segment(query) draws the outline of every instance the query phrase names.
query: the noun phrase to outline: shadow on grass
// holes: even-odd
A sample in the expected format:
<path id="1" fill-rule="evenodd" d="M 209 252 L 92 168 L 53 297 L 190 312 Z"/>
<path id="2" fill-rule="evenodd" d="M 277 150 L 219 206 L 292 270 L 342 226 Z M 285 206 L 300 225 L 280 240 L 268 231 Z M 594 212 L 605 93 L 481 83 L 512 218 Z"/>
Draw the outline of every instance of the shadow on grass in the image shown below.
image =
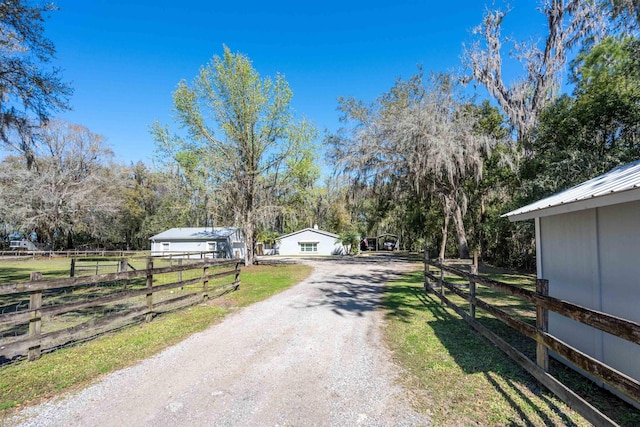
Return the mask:
<path id="1" fill-rule="evenodd" d="M 492 386 L 504 399 L 527 426 L 539 425 L 541 421 L 546 425 L 557 425 L 576 426 L 575 422 L 558 407 L 547 391 L 521 367 L 480 335 L 465 321 L 444 307 L 438 298 L 432 293 L 425 294 L 422 284 L 422 273 L 418 272 L 410 275 L 385 290 L 385 306 L 388 310 L 386 315 L 388 319 L 408 323 L 413 316 L 421 316 L 458 367 L 466 374 L 481 373 Z M 638 425 L 640 415 L 632 407 L 605 390 L 556 361 L 552 359 L 550 372 L 595 406 L 621 425 Z M 501 337 L 531 359 L 535 359 L 535 343 L 497 319 L 479 310 L 477 321 Z M 523 410 L 522 402 L 536 413 L 535 420 Z M 561 420 L 559 424 L 548 415 L 553 414 Z M 538 397 L 535 402 L 529 397 L 529 393 Z M 509 425 L 524 425 L 519 423 Z M 524 394 L 523 389 L 529 392 Z"/>
<path id="2" fill-rule="evenodd" d="M 29 281 L 31 272 L 37 271 L 33 266 L 27 267 L 9 267 L 0 265 L 0 284 L 18 282 Z M 69 277 L 69 269 L 66 269 L 48 270 L 42 274 L 44 279 L 51 278 Z"/>
<path id="3" fill-rule="evenodd" d="M 536 381 L 531 377 L 514 362 L 509 359 L 499 350 L 473 331 L 469 324 L 444 308 L 442 304 L 433 295 L 424 293 L 421 274 L 414 274 L 408 277 L 407 283 L 393 285 L 386 290 L 385 306 L 389 309 L 387 317 L 396 321 L 407 322 L 420 311 L 428 310 L 426 323 L 460 369 L 467 375 L 481 373 L 522 421 L 511 425 L 537 426 L 541 419 L 545 425 L 554 425 L 554 421 L 546 414 L 554 412 L 560 414 L 559 408 L 550 400 L 542 400 L 546 407 L 540 407 L 540 403 L 533 402 L 519 387 L 525 387 L 531 394 L 540 395 L 540 388 Z M 500 327 L 498 319 L 481 319 L 484 325 L 492 329 Z M 572 426 L 577 425 L 567 417 L 562 415 L 562 425 Z M 536 415 L 532 416 L 522 409 L 527 405 Z"/>

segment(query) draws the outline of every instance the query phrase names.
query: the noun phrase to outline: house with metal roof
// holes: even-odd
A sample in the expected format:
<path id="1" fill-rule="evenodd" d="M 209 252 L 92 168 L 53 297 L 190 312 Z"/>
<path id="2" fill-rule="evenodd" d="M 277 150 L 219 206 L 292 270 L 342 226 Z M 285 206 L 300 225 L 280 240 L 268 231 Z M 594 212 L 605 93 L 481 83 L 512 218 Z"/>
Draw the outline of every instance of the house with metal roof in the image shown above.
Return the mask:
<path id="1" fill-rule="evenodd" d="M 339 235 L 318 229 L 316 227 L 312 228 L 306 228 L 286 235 L 280 236 L 277 240 L 279 247 L 279 255 L 344 255 L 346 251 L 342 244 L 338 241 Z"/>
<path id="2" fill-rule="evenodd" d="M 536 239 L 537 277 L 549 280 L 549 296 L 640 323 L 640 263 L 637 258 L 640 253 L 640 160 L 616 168 L 604 174 L 564 191 L 503 215 L 513 221 L 533 219 L 535 223 Z M 640 346 L 549 311 L 549 332 L 570 345 L 635 379 L 640 381 Z"/>
<path id="3" fill-rule="evenodd" d="M 242 259 L 245 255 L 245 242 L 244 235 L 241 229 L 237 227 L 191 227 L 187 228 L 173 228 L 155 235 L 150 238 L 152 256 L 174 255 L 188 253 L 202 253 L 207 252 L 206 256 L 218 258 L 237 258 Z"/>

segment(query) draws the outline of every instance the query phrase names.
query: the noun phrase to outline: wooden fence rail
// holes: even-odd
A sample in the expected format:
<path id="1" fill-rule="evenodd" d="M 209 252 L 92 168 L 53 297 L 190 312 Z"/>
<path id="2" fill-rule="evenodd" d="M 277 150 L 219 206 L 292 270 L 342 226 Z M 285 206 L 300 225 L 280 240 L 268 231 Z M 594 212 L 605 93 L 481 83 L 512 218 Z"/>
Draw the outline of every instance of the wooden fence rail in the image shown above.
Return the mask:
<path id="1" fill-rule="evenodd" d="M 88 260 L 91 257 L 103 259 L 106 257 L 126 257 L 131 259 L 148 258 L 149 256 L 166 258 L 171 257 L 178 258 L 182 257 L 195 259 L 208 257 L 211 258 L 221 258 L 222 251 L 197 251 L 199 252 L 169 251 L 158 252 L 142 251 L 110 250 L 74 250 L 58 251 L 38 250 L 34 251 L 12 250 L 6 251 L 0 251 L 0 257 L 23 258 L 38 258 L 49 257 L 66 258 L 81 257 Z"/>
<path id="2" fill-rule="evenodd" d="M 486 278 L 430 259 L 425 254 L 425 291 L 434 293 L 446 304 L 483 335 L 504 351 L 556 395 L 579 412 L 588 420 L 596 425 L 615 425 L 615 423 L 548 373 L 548 350 L 552 350 L 557 354 L 579 368 L 602 381 L 636 402 L 640 401 L 640 382 L 622 373 L 556 338 L 547 332 L 548 314 L 549 310 L 640 345 L 640 324 L 636 322 L 614 316 L 553 298 L 548 296 L 548 281 L 538 278 L 536 285 L 536 292 Z M 535 304 L 536 308 L 536 326 L 515 318 L 503 310 L 476 297 L 476 287 L 479 284 Z M 522 334 L 536 341 L 536 362 L 532 361 L 493 332 L 475 320 L 476 307 L 484 310 Z M 469 293 L 462 290 L 459 285 L 448 282 L 444 277 L 445 272 L 469 280 Z M 469 302 L 469 314 L 446 297 L 445 289 Z M 431 265 L 440 271 L 436 274 L 429 269 Z"/>
<path id="3" fill-rule="evenodd" d="M 87 339 L 141 320 L 150 321 L 159 311 L 172 310 L 200 302 L 212 295 L 219 295 L 237 289 L 240 284 L 240 260 L 205 259 L 163 267 L 154 267 L 154 258 L 148 258 L 145 269 L 80 277 L 43 280 L 41 274 L 33 272 L 28 282 L 0 284 L 0 309 L 5 310 L 9 307 L 12 311 L 0 314 L 0 327 L 26 332 L 13 337 L 0 338 L 0 362 L 26 356 L 31 360 L 38 359 L 40 353 L 69 343 Z M 74 313 L 93 308 L 97 310 L 102 307 L 112 309 L 112 313 L 101 317 L 96 315 L 83 322 L 67 328 L 54 327 L 49 332 L 43 332 L 43 326 L 53 325 L 55 316 Z M 179 280 L 166 283 L 166 279 L 159 283 L 158 276 L 176 272 Z M 77 291 L 81 298 L 60 298 L 61 293 L 68 295 Z M 224 283 L 211 286 L 211 280 L 229 277 Z M 23 308 L 19 302 L 27 295 L 29 300 L 28 307 Z M 182 273 L 192 271 L 191 278 L 182 281 Z M 128 265 L 126 258 L 120 265 Z M 141 298 L 145 299 L 142 305 L 138 302 Z M 137 285 L 131 283 L 138 278 Z M 24 325 L 29 325 L 27 333 Z M 174 292 L 179 287 L 181 292 Z"/>
<path id="4" fill-rule="evenodd" d="M 34 251 L 12 250 L 0 251 L 0 257 L 36 258 L 43 257 L 63 257 L 67 258 L 83 256 L 119 256 L 117 257 L 149 256 L 149 251 L 137 251 L 115 250 L 72 250 L 60 251 L 38 250 Z"/>

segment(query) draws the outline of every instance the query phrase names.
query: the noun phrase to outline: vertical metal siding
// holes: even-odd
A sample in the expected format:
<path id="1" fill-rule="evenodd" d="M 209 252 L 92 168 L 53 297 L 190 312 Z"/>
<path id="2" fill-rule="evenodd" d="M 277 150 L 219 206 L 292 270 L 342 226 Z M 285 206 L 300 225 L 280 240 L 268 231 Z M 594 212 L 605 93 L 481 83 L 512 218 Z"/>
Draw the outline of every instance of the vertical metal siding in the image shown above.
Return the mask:
<path id="1" fill-rule="evenodd" d="M 602 311 L 631 320 L 640 322 L 640 262 L 638 258 L 640 254 L 640 201 L 604 207 L 599 209 L 599 254 L 601 261 L 601 281 Z M 608 364 L 634 378 L 640 379 L 640 346 L 602 332 L 603 337 L 604 361 Z"/>
<path id="2" fill-rule="evenodd" d="M 540 236 L 543 249 L 541 257 L 544 268 L 544 278 L 549 280 L 549 294 L 554 297 L 595 309 L 594 291 L 598 287 L 597 262 L 597 241 L 594 210 L 540 218 Z M 549 316 L 549 331 L 567 343 L 593 356 L 596 352 L 595 344 L 596 340 L 595 332 L 592 328 L 550 311 Z"/>

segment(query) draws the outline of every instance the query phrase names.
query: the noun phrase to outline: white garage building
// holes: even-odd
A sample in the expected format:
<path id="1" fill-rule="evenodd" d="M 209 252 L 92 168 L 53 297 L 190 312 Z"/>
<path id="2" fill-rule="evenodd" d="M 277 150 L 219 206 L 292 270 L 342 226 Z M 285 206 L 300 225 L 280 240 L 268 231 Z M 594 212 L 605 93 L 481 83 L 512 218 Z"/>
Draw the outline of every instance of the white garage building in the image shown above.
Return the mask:
<path id="1" fill-rule="evenodd" d="M 277 240 L 279 244 L 279 255 L 342 255 L 346 253 L 345 249 L 341 243 L 336 241 L 340 237 L 336 234 L 314 228 L 307 228 L 279 237 Z"/>
<path id="2" fill-rule="evenodd" d="M 536 231 L 537 277 L 549 280 L 549 295 L 553 297 L 640 323 L 640 263 L 638 259 L 640 252 L 640 160 L 614 169 L 607 173 L 565 191 L 506 214 L 511 221 L 534 219 Z M 560 339 L 631 377 L 640 381 L 640 346 L 557 314 L 549 312 L 549 332 Z"/>

